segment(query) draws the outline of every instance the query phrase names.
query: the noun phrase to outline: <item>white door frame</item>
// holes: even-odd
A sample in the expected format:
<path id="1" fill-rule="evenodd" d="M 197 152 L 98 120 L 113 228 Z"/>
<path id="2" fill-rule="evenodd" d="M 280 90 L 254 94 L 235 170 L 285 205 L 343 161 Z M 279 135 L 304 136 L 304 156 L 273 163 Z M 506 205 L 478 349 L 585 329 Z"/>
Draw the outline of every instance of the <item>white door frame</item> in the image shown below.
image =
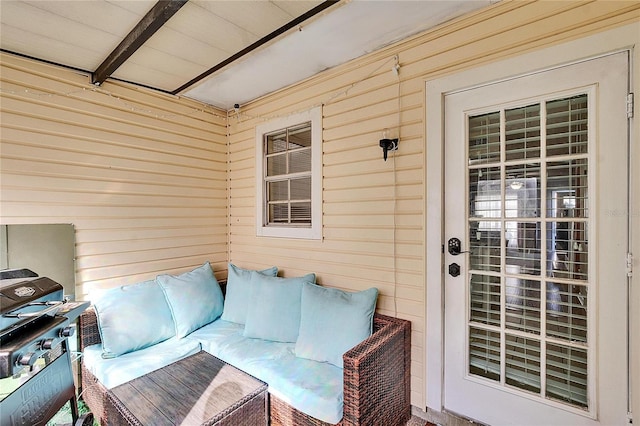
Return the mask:
<path id="1" fill-rule="evenodd" d="M 425 169 L 425 213 L 426 217 L 425 260 L 426 320 L 425 331 L 425 376 L 426 407 L 441 412 L 443 408 L 444 362 L 444 307 L 443 214 L 444 198 L 443 194 L 444 150 L 444 98 L 445 94 L 543 71 L 620 51 L 632 50 L 633 46 L 640 43 L 639 27 L 638 22 L 566 43 L 479 67 L 425 82 L 426 128 Z M 635 289 L 631 299 L 631 312 L 638 312 L 640 300 L 638 289 L 640 271 L 636 271 L 634 279 Z M 640 409 L 640 383 L 632 383 L 636 418 Z M 631 355 L 640 354 L 640 341 L 631 341 Z M 640 336 L 640 326 L 632 319 L 631 336 Z M 632 56 L 631 67 L 639 70 L 638 58 Z M 638 135 L 631 134 L 632 146 L 638 146 L 637 139 Z M 639 179 L 632 177 L 631 191 L 640 189 L 633 183 Z M 636 249 L 639 245 L 639 241 L 631 241 Z M 639 81 L 632 81 L 633 87 L 638 87 Z M 637 223 L 639 219 L 635 215 L 631 222 Z M 632 200 L 636 209 L 640 202 Z M 636 97 L 640 97 L 640 90 L 636 90 Z"/>

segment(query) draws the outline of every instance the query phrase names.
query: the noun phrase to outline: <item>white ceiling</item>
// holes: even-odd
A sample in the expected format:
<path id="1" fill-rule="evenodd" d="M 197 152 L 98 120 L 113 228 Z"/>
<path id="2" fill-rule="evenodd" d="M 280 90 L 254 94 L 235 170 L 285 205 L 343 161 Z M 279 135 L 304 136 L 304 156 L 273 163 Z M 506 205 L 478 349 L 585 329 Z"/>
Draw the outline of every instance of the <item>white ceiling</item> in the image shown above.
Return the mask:
<path id="1" fill-rule="evenodd" d="M 261 0 L 190 0 L 118 68 L 111 73 L 111 77 L 164 91 L 178 94 L 226 109 L 242 104 L 397 41 L 463 14 L 490 4 L 492 0 L 342 0 L 256 49 L 216 71 L 184 90 L 176 92 L 182 86 L 322 3 L 322 0 L 273 1 Z M 0 0 L 0 49 L 93 73 L 155 4 L 155 0 L 26 1 L 20 0 Z"/>

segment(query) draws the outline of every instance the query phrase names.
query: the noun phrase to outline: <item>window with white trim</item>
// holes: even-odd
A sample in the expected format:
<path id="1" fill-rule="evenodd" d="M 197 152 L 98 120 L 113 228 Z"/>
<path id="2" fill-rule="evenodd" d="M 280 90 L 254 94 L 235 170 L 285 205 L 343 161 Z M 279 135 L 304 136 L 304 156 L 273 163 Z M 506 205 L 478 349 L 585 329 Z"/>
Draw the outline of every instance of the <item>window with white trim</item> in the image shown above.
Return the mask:
<path id="1" fill-rule="evenodd" d="M 322 116 L 320 107 L 308 111 L 294 114 L 259 125 L 256 129 L 256 232 L 258 236 L 315 239 L 320 239 L 322 227 L 321 194 Z"/>

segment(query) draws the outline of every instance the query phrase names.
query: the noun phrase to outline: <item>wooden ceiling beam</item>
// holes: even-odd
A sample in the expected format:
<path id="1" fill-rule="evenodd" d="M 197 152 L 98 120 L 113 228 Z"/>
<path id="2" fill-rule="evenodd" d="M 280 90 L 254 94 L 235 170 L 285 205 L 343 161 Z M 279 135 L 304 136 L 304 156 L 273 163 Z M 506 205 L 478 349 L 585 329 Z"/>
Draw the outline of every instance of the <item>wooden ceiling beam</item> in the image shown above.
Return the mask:
<path id="1" fill-rule="evenodd" d="M 108 56 L 98 67 L 92 74 L 91 79 L 92 84 L 100 85 L 128 59 L 159 29 L 189 0 L 159 0 L 152 8 L 136 25 L 131 31 L 123 40 Z"/>

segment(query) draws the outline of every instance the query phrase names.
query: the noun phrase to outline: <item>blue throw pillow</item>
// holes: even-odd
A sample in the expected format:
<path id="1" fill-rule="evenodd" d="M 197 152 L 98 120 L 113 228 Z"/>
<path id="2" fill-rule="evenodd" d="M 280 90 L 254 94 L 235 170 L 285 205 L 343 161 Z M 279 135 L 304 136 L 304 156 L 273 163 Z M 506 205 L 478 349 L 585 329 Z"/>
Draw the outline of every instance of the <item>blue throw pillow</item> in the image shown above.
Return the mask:
<path id="1" fill-rule="evenodd" d="M 102 358 L 113 358 L 126 353 L 145 348 L 168 339 L 175 335 L 175 329 L 170 309 L 167 303 L 162 290 L 154 280 L 108 289 L 92 299 L 98 319 L 98 325 L 103 347 Z"/>
<path id="2" fill-rule="evenodd" d="M 161 275 L 156 278 L 163 290 L 172 313 L 175 324 L 175 333 L 178 338 L 182 338 L 197 329 L 212 322 L 221 315 L 224 302 L 222 292 L 210 266 L 209 262 L 191 271 L 176 276 L 168 275 Z"/>
<path id="3" fill-rule="evenodd" d="M 316 276 L 312 273 L 301 277 L 291 278 L 268 277 L 255 272 L 251 275 L 251 286 L 247 317 L 244 332 L 244 337 L 257 338 L 281 342 L 293 342 L 297 340 L 300 324 L 302 287 L 304 283 L 314 284 Z"/>
<path id="4" fill-rule="evenodd" d="M 302 290 L 301 318 L 299 334 L 295 347 L 296 356 L 322 362 L 328 362 L 343 369 L 343 354 L 371 335 L 378 291 L 375 287 L 359 292 L 351 293 L 336 289 L 323 287 L 312 284 L 304 284 Z"/>
<path id="5" fill-rule="evenodd" d="M 224 308 L 221 319 L 232 322 L 241 324 L 245 324 L 247 317 L 248 305 L 250 290 L 251 270 L 241 268 L 229 263 L 228 268 L 228 274 L 225 301 L 224 302 Z M 277 276 L 278 268 L 274 266 L 265 270 L 257 271 L 264 275 L 273 277 Z"/>

